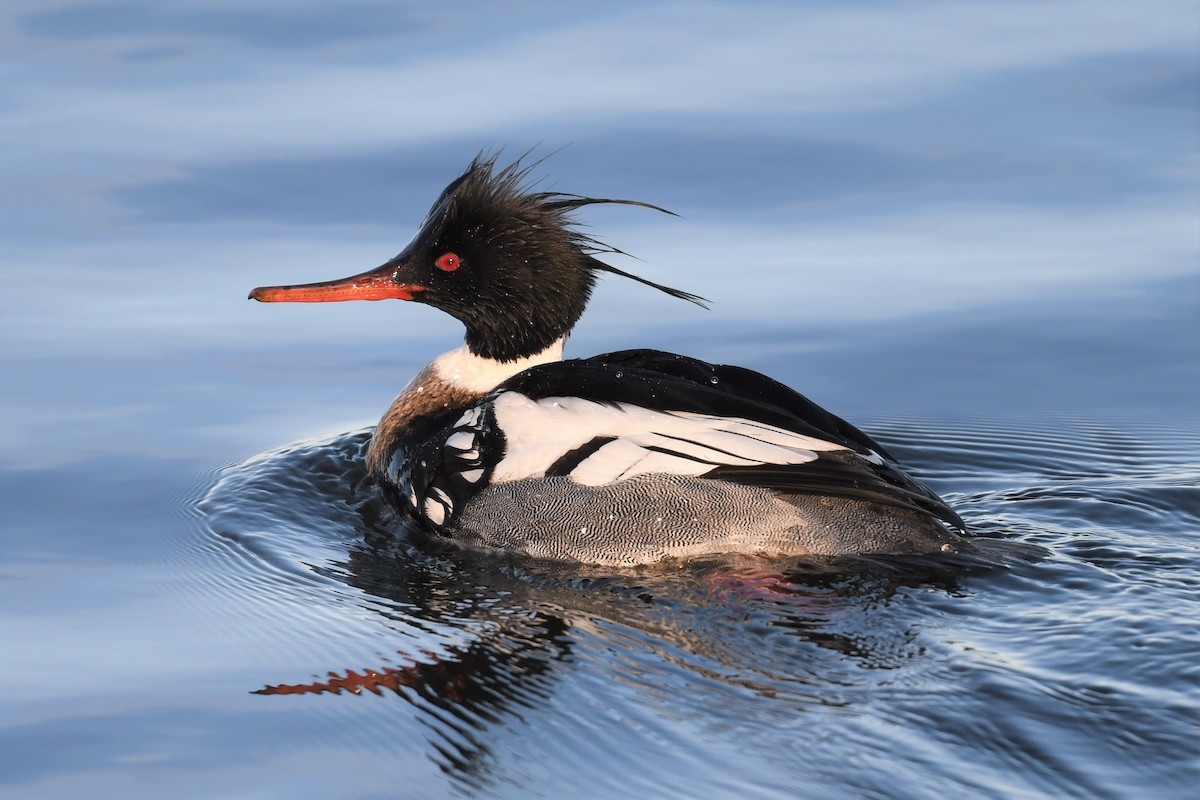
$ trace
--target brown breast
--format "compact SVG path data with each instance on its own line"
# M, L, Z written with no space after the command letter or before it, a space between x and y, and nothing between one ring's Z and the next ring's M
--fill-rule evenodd
M432 365L428 365L418 374L392 403L376 427L367 454L367 472L377 481L386 475L392 455L401 442L431 435L430 427L453 422L447 418L458 414L483 397L482 393L451 386L438 376Z

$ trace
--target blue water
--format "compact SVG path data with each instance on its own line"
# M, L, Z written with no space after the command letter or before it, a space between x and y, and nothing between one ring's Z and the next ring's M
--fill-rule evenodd
M0 230L0 509L0 797L484 797L1191 797L1200 771L1200 181L1200 16L1192 3L1018 2L607 4L353 4L48 3L18 0L1 11ZM614 278L603 283L569 347L576 356L644 345L764 370L879 437L986 537L1045 549L1045 557L989 567L869 561L779 564L772 580L753 566L611 573L411 548L360 480L365 433L410 375L461 337L457 324L429 308L397 303L267 307L244 300L252 286L340 277L375 266L402 248L438 191L482 148L552 155L538 171L546 188L660 203L680 219L626 207L588 210L589 232L639 257L617 265L712 299L710 313Z

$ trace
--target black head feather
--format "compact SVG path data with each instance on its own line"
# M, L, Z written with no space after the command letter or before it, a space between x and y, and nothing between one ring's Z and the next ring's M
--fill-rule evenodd
M524 165L519 160L500 169L494 156L480 156L442 192L413 243L391 263L397 265L397 282L419 284L426 289L413 298L434 305L461 320L467 327L466 343L474 353L507 362L539 352L570 331L584 311L599 273L607 272L632 279L674 296L703 306L703 298L646 280L600 261L597 254L625 254L580 231L570 213L584 206L603 203L639 206L672 213L639 201L593 198L548 191L534 191L528 182L529 174L540 162ZM452 252L462 265L450 271L436 268L438 258Z

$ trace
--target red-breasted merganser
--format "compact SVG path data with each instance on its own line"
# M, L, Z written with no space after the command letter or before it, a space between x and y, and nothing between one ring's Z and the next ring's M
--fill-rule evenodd
M572 211L591 204L616 203L660 209L645 203L530 190L525 183L530 168L517 163L499 169L494 158L479 157L440 194L412 242L401 253L374 270L334 282L255 288L249 297L266 303L396 299L427 303L459 319L466 327L465 344L427 365L398 396L375 429L367 455L367 470L392 504L428 531L468 547L525 553L531 556L608 565L631 565L717 554L818 555L954 552L969 548L963 521L931 489L903 473L886 450L862 432L785 386L757 372L654 350L632 350L563 361L563 343L581 316L600 273L618 274L701 305L702 298L621 271L595 256L621 252L573 228Z

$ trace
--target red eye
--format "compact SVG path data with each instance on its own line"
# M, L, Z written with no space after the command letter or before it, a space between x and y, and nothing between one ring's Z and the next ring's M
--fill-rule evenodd
M461 266L461 259L456 253L448 252L438 257L434 264L440 269L448 272L456 270Z

